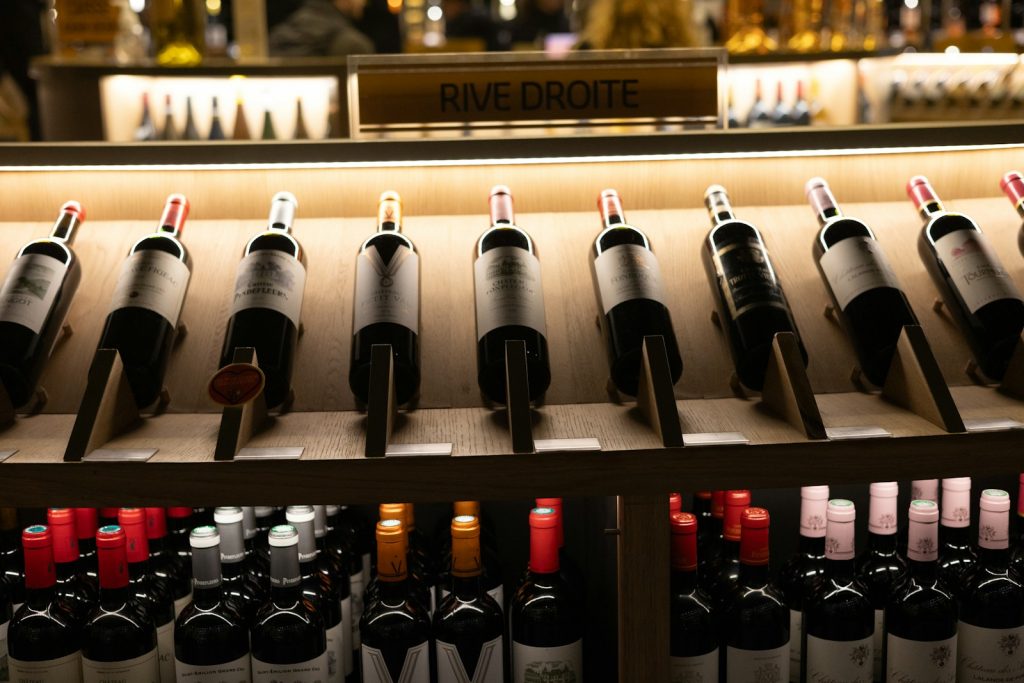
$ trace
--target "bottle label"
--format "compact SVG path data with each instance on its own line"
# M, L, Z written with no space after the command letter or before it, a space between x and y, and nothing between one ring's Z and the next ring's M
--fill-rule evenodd
M192 600L192 593L190 590L187 595L180 598L175 599L174 603L174 607L175 617L179 616L181 612Z
M180 660L175 661L177 682L200 683L249 683L251 676L251 664L249 654L229 663L211 665L193 665L185 663Z
M342 629L341 637L342 641L341 649L343 660L343 670L345 678L352 673L354 663L352 641L352 601L351 596L344 598L341 602L341 609L342 617L340 625Z
M111 311L129 307L143 308L157 313L170 323L172 327L177 325L190 277L188 266L181 260L166 252L147 248L130 255L125 261L115 288Z
M714 258L716 269L726 303L732 317L737 317L752 309L765 306L786 309L785 301L775 273L768 258L768 254L758 240L748 239L727 245L716 252Z
M659 263L654 253L643 246L630 244L616 246L604 251L594 260L594 265L600 301L605 314L620 303L636 299L647 299L663 303L665 299Z
M280 683L285 680L289 683L327 683L327 653L325 652L314 659L299 663L283 664L275 664L263 662L253 657L251 661L252 673L252 683Z
M895 273L890 266L878 241L865 235L844 239L828 249L820 259L820 265L840 309L845 310L849 303L859 295L873 289L889 287L898 289L899 285Z
M160 683L161 677L158 650L154 649L144 655L129 660L110 662L94 661L83 656L81 660L83 683Z
M364 644L361 649L362 683L430 683L429 645L428 641L408 649L402 662L400 670L393 670L381 650L370 647Z
M717 648L711 652L703 655L688 657L670 657L670 683L716 683L719 679L719 652Z
M802 640L800 636L802 632L802 611L794 610L789 610L790 618L790 629L789 658L789 679L790 683L799 683L800 679L802 648Z
M479 340L492 330L509 325L526 326L546 336L546 329L540 263L536 256L519 247L498 247L483 253L474 263L477 334Z
M968 624L961 620L958 631L958 642L957 679L958 683L1019 683L1024 681L1024 627L1004 629L990 629Z
M513 641L512 648L512 659L513 683L557 683L574 681L578 683L583 682L582 653L582 638L571 644L558 647L532 647Z
M873 669L873 677L876 682L882 680L883 672L882 668L883 664L883 655L885 631L884 630L884 619L885 613L884 609L875 609L874 614L873 657L874 666Z
M345 661L343 650L348 644L343 635L343 630L347 625L343 618L338 624L326 630L327 660L327 683L342 683L346 674L344 670Z
M26 254L15 260L0 291L0 321L19 324L30 329L36 334L40 333L59 290L67 271L66 265L53 257L40 254Z
M173 620L157 627L157 635L160 673L162 680L167 681L174 680L175 676L174 624Z
M503 657L503 638L500 636L483 644L472 671L467 668L455 645L440 640L436 641L436 654L438 674L438 683L503 683L504 668Z
M11 683L80 683L82 679L82 668L81 653L77 651L66 656L55 659L40 661L23 661L9 658L9 679Z
M233 315L240 311L253 308L269 309L287 316L298 328L306 276L306 271L300 261L288 254L277 250L264 249L253 252L245 256L239 264L235 282L234 296L229 315Z
M488 595L492 597L497 603L500 609L504 612L504 596L503 585L499 585L486 591ZM440 592L440 596L439 605L443 603L446 598L450 595L450 591L445 588L439 588Z
M986 238L978 230L956 230L935 242L935 249L953 284L956 288L971 314L991 302L1002 299L1022 299L1007 270L1003 266Z
M957 639L955 635L949 639L936 641L917 641L904 639L889 633L887 637L887 661L886 680L902 683L952 683L956 682L957 666Z
M418 333L419 325L420 278L419 273L419 256L407 247L399 245L389 263L384 263L376 247L371 245L359 254L356 265L353 319L353 332L358 332L369 325L379 323L392 323L401 325Z
M749 650L737 648L731 646L727 647L726 666L727 683L746 683L753 681L760 683L781 683L790 680L790 647L788 643L777 648L768 650Z
M842 641L827 640L807 635L807 665L806 680L810 683L873 683L873 635L860 640Z

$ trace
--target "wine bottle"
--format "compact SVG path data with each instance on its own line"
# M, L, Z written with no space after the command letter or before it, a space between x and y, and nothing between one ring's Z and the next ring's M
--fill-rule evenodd
M381 194L378 211L378 231L361 245L356 264L353 316L353 335L349 384L354 395L365 404L368 399L371 349L374 344L391 344L394 361L395 398L398 405L407 404L418 392L420 381L419 348L419 314L420 292L419 256L413 244L401 231L402 207L399 195L391 191Z
M549 508L555 511L556 519L557 538L559 558L559 572L566 585L575 592L577 604L586 605L586 581L582 570L569 554L566 549L564 528L565 526L563 504L563 498L537 498L534 505L539 508Z
M428 614L432 616L436 603L436 597L429 579L427 564L431 561L423 539L414 526L410 526L410 516L407 508L411 504L395 503L385 503L379 505L379 515L381 520L395 519L401 521L403 531L406 535L406 545L409 556L407 560L408 579L411 593L415 599L419 601ZM374 581L368 590L371 595L375 595L379 587Z
M907 580L893 593L887 605L885 617L886 639L884 658L887 681L911 680L954 683L956 675L957 649L957 606L951 592L938 577L938 548L937 529L939 518L939 506L931 500L913 500L909 510L908 563L909 567Z
M328 547L326 506L318 505L313 507L314 513L314 533L317 552L316 559L316 569L319 574L322 589L328 597L339 604L341 620L339 626L340 632L328 632L328 646L338 648L338 667L344 680L351 680L353 675L353 652L351 644L352 624L352 611L351 588L349 576L349 565Z
M239 507L217 507L214 511L214 517L219 539L219 572L223 596L243 618L250 627L255 623L256 614L266 600L266 596L256 578L248 572L243 527L244 512Z
M301 98L296 98L296 108L295 123L292 138L296 140L304 140L310 137L305 124L303 112L302 102Z
M1005 174L1000 182L1000 187L1013 205L1019 215L1024 219L1024 175L1019 171L1010 171ZM1018 246L1022 253L1024 253L1024 225L1018 232Z
M232 137L233 140L250 140L251 136L247 122L243 99L240 95L236 101L236 109Z
M161 680L156 626L145 604L138 599L129 581L125 533L119 526L100 527L96 536L100 587L98 604L93 610L83 630L82 645L82 670L84 683L104 683L111 680L145 681L154 682Z
M874 610L867 594L867 589L855 576L855 506L850 500L835 499L828 503L824 571L823 577L805 601L802 636L803 642L801 667L802 681L809 682L829 680L868 683L873 682Z
M164 100L164 108L165 114L163 127L161 131L159 139L165 141L171 141L179 139L179 137L175 126L173 112L171 94L166 94Z
M119 521L126 538L128 570L131 588L135 591L136 599L146 604L148 613L156 626L157 632L161 680L175 680L174 662L174 602L169 585L152 573L149 562L148 540L146 536L146 519L145 510L140 508L120 508Z
M81 279L81 267L77 257L70 247L86 214L78 202L69 201L63 205L49 237L32 241L20 249L0 289L0 381L15 408L28 403L35 393L37 383L63 324Z
M196 66L201 62L206 48L206 4L197 0L151 0L146 8L153 42L156 61L160 66Z
M669 493L669 510L670 516L677 512L682 512L682 495L677 492Z
M592 270L601 315L600 320L610 366L612 380L620 392L632 396L637 396L645 336L661 336L664 341L673 385L681 377L683 366L662 281L660 266L647 237L643 232L626 222L618 191L609 189L602 192L597 201L604 228L594 242Z
M1004 268L991 244L975 222L965 215L947 211L924 176L915 176L908 182L907 191L926 223L918 242L919 253L946 306L966 339L976 363L983 373L994 380L1001 380L1024 327L1024 302L1008 271Z
M171 549L177 556L191 579L191 561L190 530L194 527L191 523L192 509L187 507L167 507L168 530Z
M187 290L191 272L191 258L179 238L189 211L188 201L183 195L173 194L168 197L157 232L142 238L133 245L121 270L114 292L110 313L107 317L98 347L117 349L124 365L127 379L137 405L142 408L152 405L160 395L171 349L177 333L178 321Z
M50 508L47 512L47 526L52 542L52 551L55 575L54 593L60 601L71 609L76 629L82 625L98 599L98 583L84 571L80 564L74 513L71 508Z
M776 275L760 233L753 225L736 219L725 188L713 184L705 191L705 201L713 226L706 239L703 254L703 262L716 299L719 320L729 342L738 378L746 386L759 392L762 388L774 337L779 332L791 332L796 335L805 366L808 359L784 293Z
M870 485L870 500L868 530L868 545L857 561L857 578L866 588L868 598L874 610L873 667L873 681L884 681L882 663L884 644L884 612L889 596L905 579L907 572L907 565L897 548L897 512L898 482L877 482Z
M209 133L206 139L213 141L227 139L220 116L219 107L219 102L218 97L214 96L211 103L212 111L212 118Z
M137 142L152 141L158 139L158 136L151 112L149 101L149 94L145 91L142 95L142 111L140 121L133 134L133 140Z
M268 408L276 408L289 397L306 275L304 263L305 256L299 244L291 234L298 203L293 194L279 191L272 199L267 229L248 241L236 274L234 292L220 362L222 367L233 362L234 350L240 347L255 347L259 366L266 378L264 393Z
M360 675L358 670L360 642L358 627L358 623L363 611L363 595L365 587L362 568L363 562L361 554L353 549L345 532L340 506L328 506L326 508L327 537L326 544L329 552L335 555L342 565L347 568L351 603L349 611L351 634L349 641L351 648L352 675L357 681Z
M802 622L805 603L823 577L825 569L827 517L829 492L829 486L806 486L801 488L800 527L800 543L798 552L784 566L779 576L778 585L790 614L790 681L796 683L801 680L802 663Z
M807 126L811 125L811 111L805 95L804 84L803 80L797 80L797 89L796 100L793 107L792 116L794 124L800 126Z
M9 669L9 657L7 641L9 625L13 615L10 593L4 582L0 582L0 662L8 663Z
M746 124L747 128L765 128L771 126L772 122L771 112L763 98L761 79L755 80L755 99L753 104L748 112Z
M725 490L713 490L711 494L711 515L709 519L708 528L705 541L699 541L702 552L699 558L699 578L706 590L709 571L716 566L722 550L725 507ZM700 527L697 531L700 535Z
M282 680L326 680L328 663L326 633L323 617L315 604L305 598L298 554L299 533L289 525L279 525L271 528L268 533L271 552L271 586L269 599L260 609L250 630L253 683L271 683Z
M481 524L478 518L466 515L455 516L451 523L451 592L441 600L434 616L435 657L439 681L475 681L481 683L501 683L504 679L504 629L502 608L485 589L482 582Z
M783 89L783 83L780 79L777 83L776 94L776 105L772 112L772 125L777 127L782 126L791 126L795 123L791 109L785 99Z
M96 542L96 533L99 527L97 510L93 508L74 508L75 529L78 540L79 558L82 573L87 578L83 579L96 586L98 598L98 568Z
M839 319L852 343L863 373L872 384L882 387L888 373L903 327L919 323L878 241L869 227L858 219L846 217L839 208L826 181L821 178L812 178L805 186L806 195L817 216L821 229L814 244L814 251L819 271L825 283Z
M57 578L55 569L52 537L47 526L35 525L24 530L22 537L25 561L26 601L9 622L6 634L10 682L19 683L27 682L56 683L81 681L81 621L75 605L68 602L56 589Z
M939 532L940 547L938 565L940 578L948 588L958 593L962 586L964 578L978 559L970 536L971 516L971 477L961 478L947 478L942 480L941 518Z
M270 109L264 109L263 124L261 139L263 140L276 140L277 138Z
M723 611L723 639L725 647L720 660L725 672L725 683L736 683L759 680L758 671L772 672L772 681L789 681L790 641L789 615L781 596L769 582L769 512L757 507L745 509L742 514L741 527L740 573L738 587Z
M453 505L454 513L451 519L462 516L473 517L481 527L480 536L481 571L479 582L485 592L493 599L500 609L504 610L504 586L502 569L494 538L493 531L489 531L487 520L480 517L480 505L478 501L456 501ZM452 591L452 585L455 579L452 573L452 548L451 523L449 522L449 538L440 544L441 551L438 556L442 558L440 564L441 576L438 588L438 606Z
M365 518L357 509L344 505L340 505L337 521L338 527L342 535L353 549L353 552L361 556L361 562L363 578L363 591L364 595L370 581L372 564L371 549L375 547L375 539L368 523Z
M966 575L959 603L957 680L961 683L981 683L1010 680L1024 670L1024 592L1020 577L1009 568L1009 521L1010 499L1007 491L988 489L981 494L979 514L978 562Z
M186 122L183 130L182 139L187 140L199 140L200 138L195 122L193 113L192 100L190 96L186 96Z
M17 513L17 508L0 507L0 566L6 586L12 605L12 613L16 612L25 601L25 585L23 552L21 547Z
M671 527L671 552L670 663L672 680L683 680L715 682L719 680L719 660L717 615L711 604L711 600L698 586L697 580L698 556L698 518L692 513L675 512L670 515Z
M558 516L552 508L534 508L530 514L530 557L526 579L511 598L509 605L512 683L524 683L560 675L562 680L583 680L583 610L576 598L579 590L566 584L560 573L558 546Z
M149 563L151 572L155 579L163 582L168 589L174 602L174 615L178 616L191 599L192 583L190 575L185 571L178 556L168 545L168 534L165 508L151 507L145 509L146 533L149 550Z
M431 670L430 653L431 627L427 611L413 595L408 572L408 541L403 522L397 518L379 521L376 528L377 558L376 596L367 599L360 624L361 646L361 670L363 683L390 683L395 680L410 683L429 683Z
M211 526L199 526L190 533L190 544L192 549L193 587L190 600L177 617L174 632L174 651L176 672L179 680L249 681L251 674L249 647L249 633L245 621L223 590L221 574L219 536L216 528Z
M491 189L489 198L491 227L481 235L476 246L474 267L478 384L486 398L496 404L506 404L506 378L505 345L507 341L520 340L525 344L530 401L542 399L551 381L540 263L534 242L526 232L515 225L512 194L507 186L497 185Z
M713 565L709 565L705 589L712 599L716 608L721 608L727 603L738 583L740 570L741 530L742 512L751 505L750 490L731 490L725 492L724 504L725 508L723 523L723 537L719 555Z

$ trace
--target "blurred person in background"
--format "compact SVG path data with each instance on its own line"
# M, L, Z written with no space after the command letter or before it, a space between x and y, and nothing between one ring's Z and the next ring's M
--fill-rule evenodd
M616 49L690 47L696 44L689 0L594 0L587 14L581 35L580 49Z
M9 74L25 98L28 108L28 126L31 139L40 141L41 135L35 82L29 75L29 64L32 57L46 53L43 42L41 16L44 9L41 0L0 0L0 74Z
M307 57L318 56L340 56L375 52L373 42L356 28L353 22L363 16L366 0L303 0L300 6L283 21L270 30L269 41L270 55L277 56Z
M491 16L488 10L474 5L468 0L442 0L442 7L445 24L445 35L447 39L478 39L483 41L486 50L492 51L504 50L508 48L508 34Z
M550 34L569 33L571 29L570 21L565 6L565 0L519 0L517 16L512 26L512 42L533 44L543 42L544 37Z
M400 18L398 13L390 10L387 0L368 0L362 17L355 21L355 27L372 40L377 53L400 53L403 49L400 28Z

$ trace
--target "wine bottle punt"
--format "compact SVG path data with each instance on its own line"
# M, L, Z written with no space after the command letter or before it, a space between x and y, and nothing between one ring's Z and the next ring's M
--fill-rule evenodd
M259 366L266 378L264 393L268 409L282 404L289 396L306 275L304 252L291 233L298 204L292 193L278 192L272 199L267 229L248 241L237 270L229 318L220 360L221 367L232 363L235 349L242 347L255 347Z
M530 401L541 400L551 381L540 263L535 243L525 231L515 225L512 194L508 187L499 185L491 189L489 200L490 205L491 227L481 235L476 245L474 268L478 383L482 392L490 402L503 405L507 402L505 347L506 341L521 340L525 343Z
M390 344L393 352L396 402L399 406L407 403L418 393L420 382L419 336L420 276L419 256L411 240L401 233L402 205L398 193L389 191L382 194L379 201L377 233L369 238L361 245L356 264L353 315L353 334L349 383L352 393L363 403L368 402L371 353L374 344Z
M671 675L673 680L710 681L719 681L718 616L712 605L711 600L697 585L698 551L698 518L692 513L675 512L670 515L671 529L671 582L670 633Z
M98 598L98 583L84 571L80 561L74 514L71 508L50 508L47 512L47 526L52 539L53 546L52 550L56 576L55 592L59 599L69 606L73 611L76 624L79 628L84 622Z
M191 273L191 259L180 238L190 208L184 195L173 194L168 197L157 231L142 238L133 245L123 266L115 288L110 312L107 318L97 347L116 349L119 353L136 403L141 409L150 406L160 395Z
M716 301L719 320L729 344L738 378L743 385L757 391L762 389L774 338L779 332L792 332L797 338L803 362L807 364L807 353L799 339L797 327L759 231L751 224L736 219L726 189L719 185L712 185L705 191L705 202L713 226L704 243L703 261Z
M642 231L626 222L620 196L616 190L608 189L600 194L598 202L603 228L593 244L592 272L601 315L600 319L609 361L612 380L620 392L632 396L637 395L644 336L661 336L664 340L673 385L681 377L683 365L665 294L660 266L649 240Z
M971 477L943 478L939 537L940 544L938 565L940 578L951 590L958 593L962 587L964 578L976 562L977 556L971 536Z
M15 258L0 289L0 381L15 408L24 405L34 396L39 378L55 344L81 279L81 265L71 246L79 228L85 219L85 213L78 201L69 201L63 205L49 237L35 240L22 247Z
M863 373L873 385L883 386L903 328L908 325L917 325L918 321L886 257L881 245L870 228L863 221L845 216L840 209L826 181L820 177L807 181L805 192L821 226L814 244L814 252L819 271L825 283L839 319L852 343Z
M166 94L164 98L164 110L165 114L163 127L158 138L163 141L171 141L179 139L178 133L175 126L171 94Z
M947 211L926 178L916 175L908 182L907 191L925 222L918 241L918 251L947 308L967 341L976 364L986 376L997 381L1003 378L1011 356L1024 329L1024 302L1017 287L985 235L972 219L962 214Z

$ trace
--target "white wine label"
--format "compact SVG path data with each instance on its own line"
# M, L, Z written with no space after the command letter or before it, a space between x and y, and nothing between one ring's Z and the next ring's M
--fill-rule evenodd
M670 683L716 683L719 679L719 652L717 648L711 652L703 655L688 657L670 657Z
M511 654L512 660L513 683L541 683L570 682L583 683L582 654L582 639L568 645L548 648L529 646L513 641Z
M630 244L613 247L600 254L594 261L594 266L601 305L605 314L620 303L636 299L650 299L664 304L665 299L660 268L657 258L653 252L643 246Z
M0 624L0 681L4 681L8 680L9 672L9 662L7 636L9 624L9 620Z
M379 323L392 323L402 325L418 333L420 292L419 255L404 246L399 246L388 263L384 263L376 247L371 246L357 256L353 317L353 333L357 332L369 325Z
M493 598L501 609L504 610L504 596L503 585L498 585L498 586L487 591L487 594ZM440 594L440 599L437 604L441 605L446 598L450 595L450 591L445 588L439 588Z
M430 683L429 642L424 642L407 650L400 670L396 671L390 669L382 651L363 644L361 648L362 683Z
M187 290L190 274L188 267L183 261L164 251L149 249L133 253L125 261L115 288L110 311L128 307L136 307L150 310L160 315L173 326L177 325Z
M77 651L61 658L41 661L23 661L9 658L9 679L11 683L80 683L82 679L82 666L81 653Z
M176 679L178 683L249 683L251 679L251 664L249 654L231 662L213 665L194 665L185 663L180 660L176 660Z
M344 666L345 661L343 649L347 646L347 641L343 636L343 631L348 625L342 620L336 625L326 630L327 657L327 683L343 683L345 675Z
M173 681L175 677L174 622L173 620L157 627L157 634L160 674L163 681Z
M503 683L504 670L503 655L503 638L500 636L483 644L473 670L468 670L455 645L437 639L435 649L438 673L438 683Z
M67 271L66 265L53 257L40 254L27 254L15 260L0 290L0 321L19 324L30 329L36 334L40 333Z
M833 294L840 308L844 310L851 301L861 294L873 289L886 287L900 288L895 273L890 266L878 241L865 235L844 239L827 250L819 261Z
M285 315L298 327L299 323L306 275L306 271L301 262L292 256L281 251L264 249L253 252L244 257L239 264L235 282L234 295L230 311L230 316L245 309L258 308L270 309Z
M904 639L889 633L887 637L886 659L886 681L893 683L952 683L956 682L957 666L957 637L936 641L917 641Z
M128 660L113 662L104 662L91 660L83 656L81 660L83 683L161 683L161 677L158 650L154 649L139 657Z
M790 679L790 652L788 644L769 650L748 650L728 646L726 654L726 683L783 683Z
M354 660L352 642L352 601L350 596L341 601L341 609L342 615L341 626L343 630L341 634L342 640L343 672L346 677L352 673Z
M959 624L958 634L957 683L1019 683L1024 681L1024 627L1004 629L990 629L968 624L962 621Z
M181 612L192 600L192 592L190 591L187 595L180 598L175 599L174 603L174 607L175 617L179 616Z
M755 239L748 239L722 247L714 255L715 270L729 311L734 318L756 308L767 307L787 308L781 288L766 251L761 243Z
M546 336L546 327L540 263L536 256L519 247L498 247L483 253L474 263L477 335L478 340L494 329L511 325L529 327Z
M1019 291L984 235L976 230L957 230L935 241L936 251L951 280L971 313L992 302L1001 299L1022 299Z
M799 683L800 679L802 648L802 611L794 610L789 610L790 620L790 633L789 656L790 665L789 672L789 679L790 683Z
M807 634L807 664L806 679L808 683L873 683L873 635L861 640L845 641L837 641L821 639Z
M327 683L328 678L327 669L327 653L325 652L316 658L305 662L286 664L275 664L263 662L253 657L251 661L252 673L252 683Z
M883 654L885 633L884 626L884 617L885 613L884 609L875 609L874 614L873 657L874 664L873 675L874 681L881 681L883 677Z

